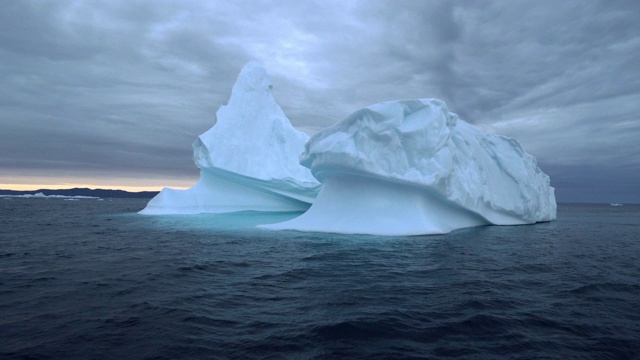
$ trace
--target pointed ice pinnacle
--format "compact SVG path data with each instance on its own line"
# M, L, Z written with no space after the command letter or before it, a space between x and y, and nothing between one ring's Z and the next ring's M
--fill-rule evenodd
M215 125L197 138L193 145L193 156L195 164L200 170L200 179L192 188L185 190L164 189L150 201L141 214L175 214L220 213L250 210L257 211L304 211L309 207L319 190L319 184L308 169L299 164L299 158L309 137L294 128L273 97L271 83L263 66L256 62L249 62L241 71L233 88L228 104L218 108Z

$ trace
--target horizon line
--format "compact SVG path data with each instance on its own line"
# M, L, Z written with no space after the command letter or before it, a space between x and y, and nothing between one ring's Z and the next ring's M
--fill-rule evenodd
M66 184L62 185L44 184L0 184L0 190L15 191L26 191L49 190L67 190L81 188L93 190L120 190L130 192L141 192L146 191L159 192L164 188L170 186L129 186L105 185L83 184ZM187 189L188 187L171 186L172 189Z

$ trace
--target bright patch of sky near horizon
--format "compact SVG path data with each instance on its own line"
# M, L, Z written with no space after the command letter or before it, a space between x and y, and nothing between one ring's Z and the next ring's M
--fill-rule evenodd
M100 186L158 188L164 185L186 187L197 181L198 173L191 159L191 142L214 124L216 108L227 100L240 68L252 58L263 63L271 75L275 97L295 127L311 134L336 122L357 109L378 102L396 99L438 97L465 120L495 133L516 137L550 177L559 201L640 202L640 61L640 3L633 1L526 1L512 2L422 1L103 1L24 1L0 1L0 187L13 184L93 184Z

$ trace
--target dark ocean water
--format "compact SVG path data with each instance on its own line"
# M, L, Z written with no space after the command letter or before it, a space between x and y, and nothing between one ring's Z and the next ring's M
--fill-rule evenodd
M0 359L270 359L274 358L319 359L453 358L512 359L557 358L640 359L640 205L559 205L558 221L529 226L469 228L446 235L392 238L251 230L251 223L290 218L294 214L148 217L134 214L145 206L146 200L81 200L0 198Z

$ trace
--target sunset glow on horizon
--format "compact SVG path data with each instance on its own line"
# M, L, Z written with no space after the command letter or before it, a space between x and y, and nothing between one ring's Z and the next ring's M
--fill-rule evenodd
M95 189L118 190L122 190L131 192L152 191L159 191L166 187L176 189L186 189L193 185L193 181L177 181L169 182L155 179L151 180L140 180L136 179L132 181L93 179L89 181L55 181L57 180L46 181L46 179L37 179L41 181L8 182L0 181L0 189L4 190L25 191L31 191L43 189L58 190L62 189L83 188Z

